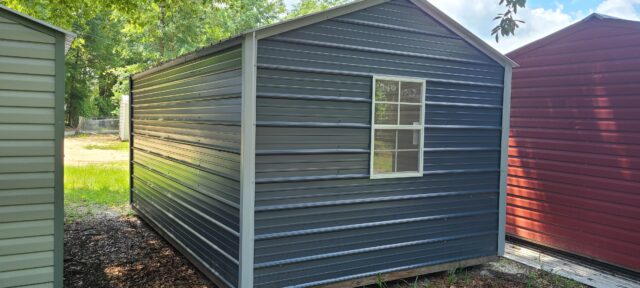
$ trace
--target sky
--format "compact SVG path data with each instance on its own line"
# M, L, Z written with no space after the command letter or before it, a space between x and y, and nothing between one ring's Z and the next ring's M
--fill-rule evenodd
M497 24L491 21L498 13L504 12L505 8L498 6L499 0L428 0L434 5L501 52L506 53L533 41L552 33L580 20L594 12L631 20L640 20L640 0L528 0L526 8L518 11L517 18L526 21L516 32L516 36L501 39L498 44L490 34L490 30ZM283 0L289 8L300 0Z

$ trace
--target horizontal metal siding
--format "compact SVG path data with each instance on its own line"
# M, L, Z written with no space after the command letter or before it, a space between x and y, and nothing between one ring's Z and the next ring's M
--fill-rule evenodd
M522 66L514 70L513 81L508 189L507 233L542 244L634 270L640 271L640 193L640 172L639 143L640 119L636 110L640 107L637 95L640 90L640 77L637 66L639 24L611 24L616 22L591 21L579 25L569 38L557 39L535 50L516 55L514 60Z
M261 40L258 46L255 245L255 287L309 286L449 262L497 254L498 192L503 68L446 29L407 1L394 1ZM424 178L369 180L371 98L371 76L381 74L427 78Z
M62 205L62 203L54 203L54 157L61 157L54 150L55 38L42 32L3 17L0 23L0 287L10 287L40 284L44 287L53 285L54 247L54 205Z
M194 259L231 287L237 286L238 277L239 235L240 104L241 70L241 49L235 48L192 60L179 65L152 73L135 79L133 85L133 205L150 221L185 251L189 252Z

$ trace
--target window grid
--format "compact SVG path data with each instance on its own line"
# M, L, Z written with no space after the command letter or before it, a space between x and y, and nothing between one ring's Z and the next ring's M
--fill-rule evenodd
M372 113L370 173L370 178L387 178L410 177L421 177L423 173L424 127L424 117L426 89L426 81L423 79L404 77L399 77L373 76ZM411 171L405 172L399 171L398 162L400 152L416 152L416 149L399 149L400 130L412 130L418 133L417 153L419 157L417 171ZM377 87L378 81L384 81L397 82L397 101L377 101ZM397 105L396 124L376 124L377 104ZM376 149L375 145L376 139L376 130L396 130L394 145L393 149ZM388 153L392 153L393 161L392 172L375 173L375 158L376 154L381 152ZM420 88L418 102L405 102L402 95L403 89L402 87L403 83L420 83ZM419 110L419 121L412 124L401 124L402 120L402 109L403 105L416 106L422 106ZM410 110L407 114L412 114Z

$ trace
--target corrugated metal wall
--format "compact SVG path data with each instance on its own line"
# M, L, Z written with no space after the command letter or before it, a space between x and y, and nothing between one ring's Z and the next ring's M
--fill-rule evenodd
M478 51L407 1L393 1L259 41L258 49L256 169L255 256L255 287L276 287L318 284L497 254L500 137L504 68ZM424 178L368 180L372 78L374 74L420 77L427 78Z
M568 29L536 49L526 49L509 55L522 66L513 71L513 82L508 189L507 233L546 245L640 271L640 136L640 101L638 93L640 86L639 64L640 24L625 21L594 19Z
M55 60L56 38L11 20L0 9L0 287L8 287L40 284L44 287L53 287L54 273L54 206L63 203L54 203L55 169L55 157L62 157L55 152Z
M230 286L236 286L238 281L239 231L239 197L241 73L241 49L237 47L139 77L134 77L133 86L133 204L143 215L145 219L155 226L181 248Z

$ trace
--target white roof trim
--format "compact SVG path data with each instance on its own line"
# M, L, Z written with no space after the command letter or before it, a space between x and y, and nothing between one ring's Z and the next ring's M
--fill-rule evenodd
M261 39L307 26L326 20L338 17L384 3L392 1L393 0L356 0L356 1L314 13L250 30L244 32L201 49L206 51L199 56L206 55L214 51L218 51L217 47L226 47L228 43L241 38L251 33L256 33L256 38ZM431 4L425 0L409 0L427 14L455 33L469 43L503 66L519 67L517 63L495 49L451 18ZM179 64L179 60L193 54L195 52L191 52L153 67L146 71L133 75L137 77L151 73L150 70L156 71L160 67L167 68Z
M14 10L7 7L3 5L0 5L0 9L7 11L13 14L29 20L53 30L63 33L65 36L65 55L68 50L72 42L77 36L75 33L69 31L53 25L47 22L34 18L30 16Z
M255 32L258 39L266 38L271 36L307 26L318 22L337 17L353 12L391 1L392 0L360 0L311 14L251 30L243 33L246 34ZM458 35L485 54L504 66L518 67L517 63L498 51L440 10L425 0L409 0L427 14Z
M461 37L475 47L489 56L494 60L504 66L519 67L519 65L515 62L497 50L484 41L433 5L426 0L409 0L429 15Z

